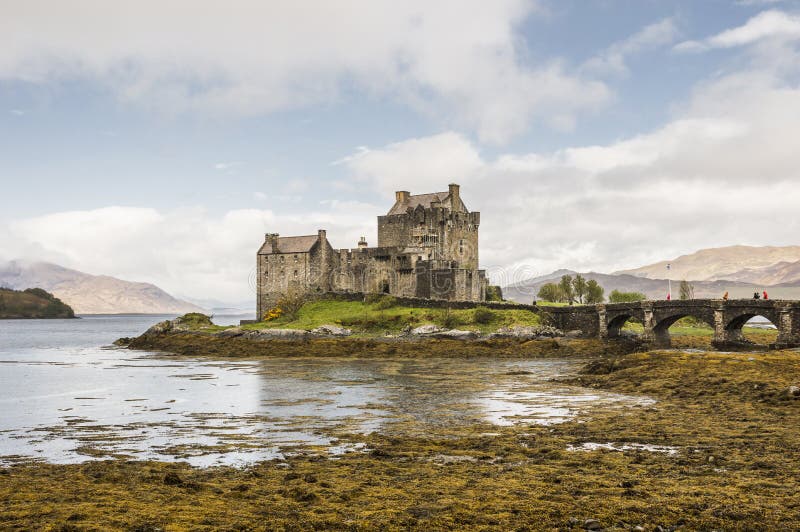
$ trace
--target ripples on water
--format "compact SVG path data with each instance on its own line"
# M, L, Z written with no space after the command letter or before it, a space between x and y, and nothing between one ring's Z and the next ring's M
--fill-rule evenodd
M550 424L567 421L592 404L647 404L644 400L552 383L550 379L575 372L580 362L561 360L425 359L352 359L274 358L250 361L220 361L169 357L159 354L101 347L122 336L135 336L165 316L107 316L70 320L0 321L0 461L35 458L63 464L120 455L139 459L184 460L199 466L230 464L240 465L283 456L301 449L320 448L334 455L359 448L337 441L336 434L382 432L430 434L466 424L510 425L516 423Z

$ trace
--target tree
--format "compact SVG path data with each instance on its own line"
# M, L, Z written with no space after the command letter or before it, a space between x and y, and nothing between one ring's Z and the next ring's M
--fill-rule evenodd
M495 301L500 302L504 301L503 297L502 288L496 285L489 285L486 289L486 301Z
M681 300L689 300L694 299L694 288L692 284L685 280L680 281L680 296L679 296Z
M640 292L624 292L614 289L611 293L609 297L609 303L619 303L634 302L643 301L647 299L646 295Z
M561 292L561 301L567 303L573 303L574 301L573 278L569 275L563 275L558 285Z
M591 279L586 283L585 292L586 292L585 299L585 303L590 304L595 304L602 303L604 299L604 288L598 284L596 280Z
M552 283L546 283L540 287L537 296L538 299L550 302L560 302L562 297L561 292L559 285Z
M576 276L573 280L572 283L573 292L576 300L580 303L589 302L584 300L587 295L587 283L584 277L577 273Z

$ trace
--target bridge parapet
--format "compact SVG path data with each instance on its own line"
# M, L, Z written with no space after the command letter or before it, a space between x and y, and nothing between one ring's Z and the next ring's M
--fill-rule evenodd
M745 342L741 329L752 317L763 316L778 328L779 334L775 347L783 348L800 346L800 301L695 299L697 300L649 301L593 305L578 305L566 307L548 307L546 311L553 324L565 331L580 330L587 336L609 339L619 338L622 327L630 320L636 320L644 325L641 340L663 348L670 345L669 328L681 318L691 316L714 328L714 346L725 347Z

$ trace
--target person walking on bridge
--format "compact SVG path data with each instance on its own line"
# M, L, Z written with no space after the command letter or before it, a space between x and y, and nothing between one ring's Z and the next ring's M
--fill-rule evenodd
M764 300L768 300L768 294L766 290L764 290L763 293L763 298Z
M728 291L726 291L723 296L723 300L726 301L728 301L729 295Z
M759 300L760 298L760 296L758 292L754 292L753 297L754 300Z

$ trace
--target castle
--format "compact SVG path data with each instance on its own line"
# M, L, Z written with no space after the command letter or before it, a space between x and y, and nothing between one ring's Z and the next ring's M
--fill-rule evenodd
M324 229L315 235L282 237L277 234L267 234L257 254L257 315L261 318L282 294L293 291L316 293L338 292L385 293L395 296L468 301L484 301L487 283L485 271L478 269L478 231L481 213L469 211L461 199L459 185L451 184L446 192L413 195L406 191L397 191L395 203L385 216L378 216L378 246L369 247L363 236L355 249L332 249Z

